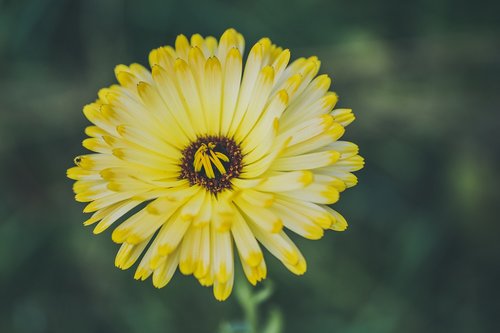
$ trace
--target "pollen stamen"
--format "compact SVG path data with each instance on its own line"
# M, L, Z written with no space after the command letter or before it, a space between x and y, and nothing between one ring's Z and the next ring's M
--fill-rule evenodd
M196 152L194 158L193 165L196 172L201 172L203 167L207 177L211 179L215 178L215 174L211 164L213 163L222 176L223 175L226 174L226 170L221 161L229 162L229 158L224 154L220 152L215 152L216 144L209 142L208 144L202 143Z
M188 179L191 185L197 184L204 187L215 194L221 192L222 190L231 188L231 184L230 180L240 174L242 167L241 163L242 159L241 151L238 145L231 139L225 137L213 136L201 137L183 150L183 159L181 164L182 170L180 177L182 179Z

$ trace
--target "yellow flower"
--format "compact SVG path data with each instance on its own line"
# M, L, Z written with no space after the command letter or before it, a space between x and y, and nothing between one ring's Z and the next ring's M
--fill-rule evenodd
M306 262L299 250L286 234L285 228L308 239L320 239L326 230L344 231L347 226L345 219L329 206L339 200L339 193L356 184L358 179L351 172L361 169L364 163L356 144L338 140L354 117L350 109L334 109L338 95L329 91L331 80L327 75L316 76L321 64L316 57L300 58L289 64L290 52L274 45L268 38L261 39L251 49L245 63L242 58L245 39L233 29L229 29L218 40L196 34L189 41L183 34L177 37L174 48L166 45L150 52L149 59L151 71L138 64L116 66L115 73L119 84L99 90L97 101L84 107L83 112L93 125L86 128L83 146L94 153L75 157L76 166L68 169L68 177L75 180L76 201L89 202L83 212L94 213L83 225L96 224L94 234L101 233L117 221L122 221L112 232L112 241L121 244L114 264L121 269L129 269L143 254L134 278L144 280L151 275L154 286L161 288L169 282L177 268L185 275L193 274L203 286L212 286L217 300L225 300L233 288L235 252L239 257L246 277L254 285L266 277L267 271L261 247L265 247L293 273L300 275L306 271Z

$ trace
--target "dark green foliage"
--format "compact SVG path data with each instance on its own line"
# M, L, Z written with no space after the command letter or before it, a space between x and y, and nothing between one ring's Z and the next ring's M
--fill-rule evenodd
M194 279L176 275L170 285L158 291L149 282L134 282L132 269L123 273L112 265L117 246L110 241L110 231L97 237L81 225L85 218L82 205L73 201L72 182L65 178L65 170L72 165L73 157L84 152L81 143L86 122L81 111L83 105L94 100L98 89L114 83L113 68L117 63L146 62L149 49L164 44L172 44L176 35L197 33L219 35L229 26L245 34L248 46L264 35L276 43L291 49L293 57L316 55L322 60L322 72L332 75L341 106L352 107L358 119L349 127L345 138L358 143L367 165L359 174L360 185L344 193L336 206L351 224L345 233L330 232L320 241L297 240L308 261L308 271L303 277L295 277L268 255L269 275L274 283L274 295L263 305L263 314L277 308L284 318L285 332L337 332L348 333L493 332L498 323L500 228L497 219L500 147L498 101L500 62L498 4L460 1L329 1L325 0L231 1L32 0L0 0L0 333L73 332L216 332L222 323L243 318L234 293L226 303L215 302L211 290L199 287Z

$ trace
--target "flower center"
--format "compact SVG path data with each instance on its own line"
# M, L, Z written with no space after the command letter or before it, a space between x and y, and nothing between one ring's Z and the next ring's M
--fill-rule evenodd
M211 192L216 194L226 189L231 189L231 179L238 176L241 172L242 166L242 156L240 147L233 140L226 137L218 136L205 136L198 139L190 144L182 151L181 170L180 179L187 179L191 185L198 185L204 187Z

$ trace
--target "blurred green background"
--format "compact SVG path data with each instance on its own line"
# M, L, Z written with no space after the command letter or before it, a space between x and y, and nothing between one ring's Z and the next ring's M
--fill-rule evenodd
M358 119L348 129L346 138L358 143L368 164L359 174L360 185L344 193L336 207L351 223L346 233L329 233L320 241L296 240L308 260L308 271L303 277L295 277L268 255L269 276L274 282L274 294L259 308L263 315L275 307L283 314L284 332L346 332L350 333L405 332L499 332L500 293L498 199L500 146L498 102L500 67L500 3L443 0L397 1L335 1L320 0L236 1L26 0L0 0L0 333L76 332L220 332L221 322L237 323L245 318L235 295L222 304L214 300L211 289L201 288L195 280L177 275L168 287L157 291L149 281L142 283L133 280L133 270L122 272L113 266L117 245L111 242L109 233L96 237L83 225L82 204L74 203L70 180L64 175L74 156L85 152L80 145L87 122L81 112L82 106L95 98L98 89L114 83L113 70L115 64L137 62L146 64L149 50L160 45L172 44L177 33L219 36L227 27L234 27L245 35L248 46L267 35L276 43L291 49L293 57L316 55L322 60L322 72L332 75L341 106L353 107Z

